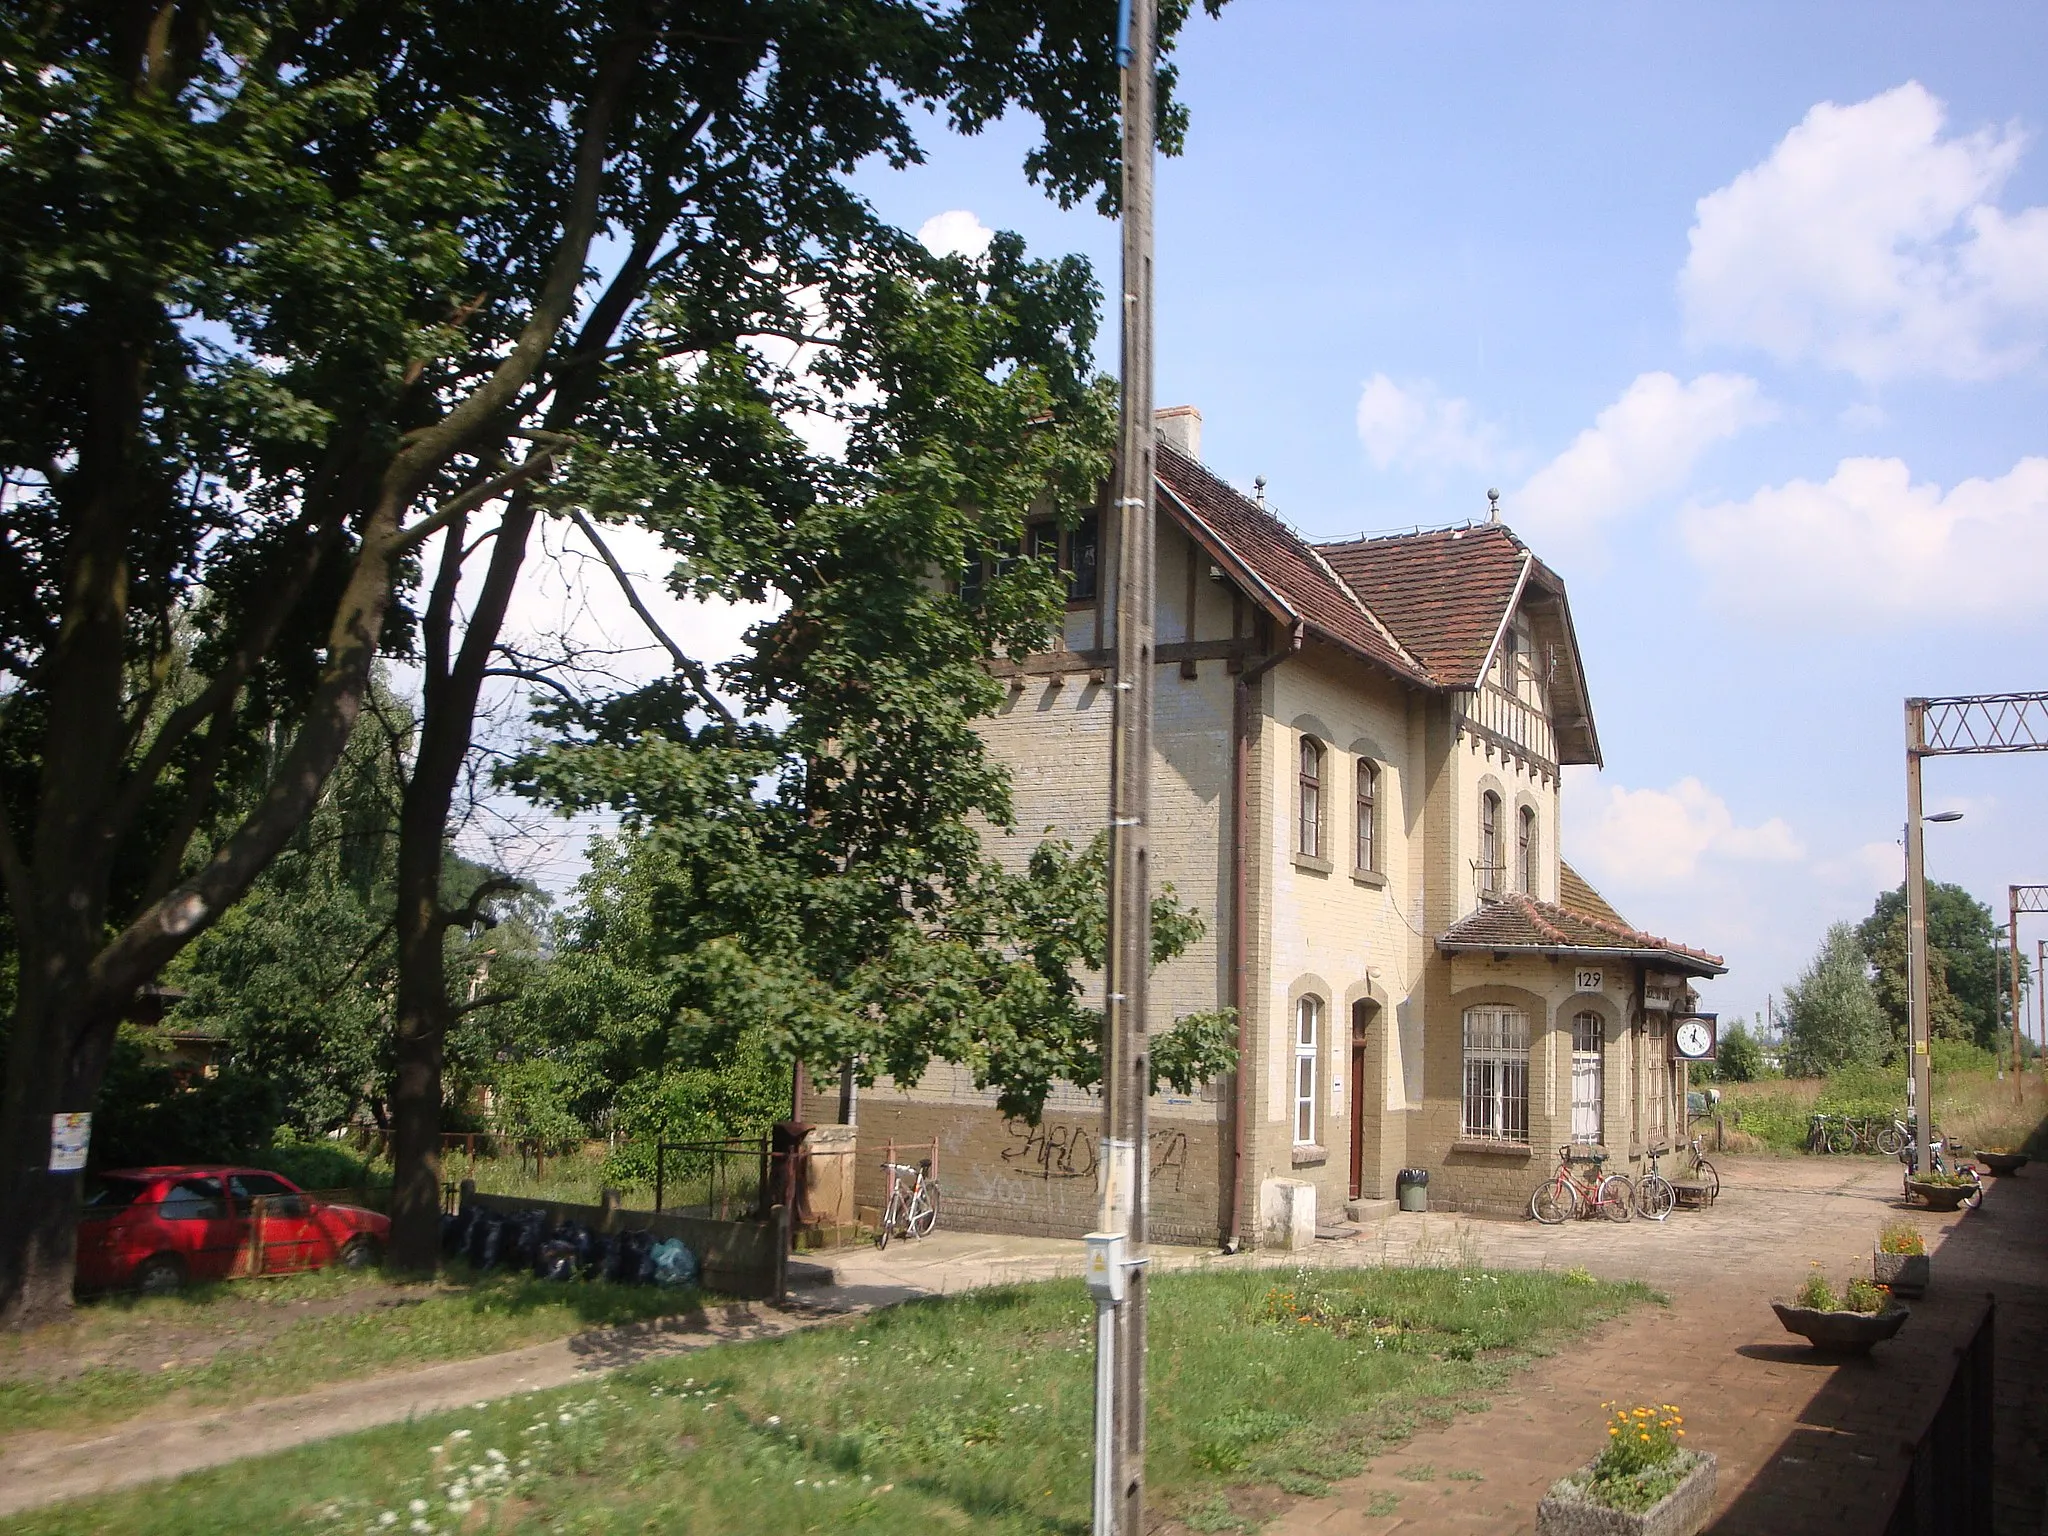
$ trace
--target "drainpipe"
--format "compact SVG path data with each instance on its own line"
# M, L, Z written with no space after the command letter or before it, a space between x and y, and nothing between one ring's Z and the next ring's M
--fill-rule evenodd
M1249 1108L1250 1080L1247 1069L1250 1051L1247 894L1249 767L1253 687L1269 671L1302 649L1305 626L1299 619L1293 624L1286 648L1247 666L1237 677L1233 692L1232 839L1231 862L1231 999L1236 1018L1237 1056L1231 1112L1231 1158L1225 1251L1235 1254L1242 1248L1243 1169Z

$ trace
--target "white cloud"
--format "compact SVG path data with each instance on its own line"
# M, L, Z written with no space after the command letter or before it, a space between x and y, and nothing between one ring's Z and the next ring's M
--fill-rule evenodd
M1784 819L1774 817L1756 826L1740 826L1723 799L1690 775L1666 790L1607 786L1584 812L1574 812L1581 829L1574 836L1573 863L1582 861L1596 884L1606 880L1618 888L1643 890L1674 887L1694 879L1705 859L1743 863L1788 863L1803 860L1806 851Z
M968 210L949 210L927 219L918 229L918 240L936 255L964 255L978 259L985 254L993 238L993 231L983 225L975 214Z
M1376 468L1384 471L1396 463L1431 468L1484 468L1495 456L1493 427L1476 419L1467 400L1442 396L1427 380L1403 385L1378 372L1364 384L1356 411L1357 432Z
M1872 625L1910 619L1919 624L1982 623L2040 615L2040 588L2048 567L2048 458L2026 457L2002 478L1964 480L1945 493L1931 482L1914 483L1903 460L1871 457L1843 459L1826 484L1802 480L1760 490L1746 500L1688 509L1681 522L1682 536L1716 603L1789 619Z
M1641 374L1556 458L1536 472L1507 505L1508 519L1525 532L1568 538L1584 535L1600 523L1680 489L1705 449L1775 415L1754 380L1740 374L1705 374L1686 384L1667 372Z
M2017 127L1946 136L1944 105L1914 80L1860 103L1815 105L1762 162L1699 201L1679 288L1689 335L1697 341L1755 346L1785 361L1813 359L1870 381L1921 373L1969 380L2004 373L2036 357L2048 335L2048 207L2007 214L1993 203L2021 157L2025 141Z

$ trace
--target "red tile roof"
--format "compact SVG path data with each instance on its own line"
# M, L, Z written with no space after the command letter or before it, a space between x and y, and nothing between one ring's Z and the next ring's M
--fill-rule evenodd
M1192 532L1215 551L1241 563L1285 610L1285 618L1302 620L1310 630L1407 680L1436 687L1440 681L1352 592L1317 551L1276 519L1202 467L1161 442L1155 462L1158 481L1170 500L1194 525Z
M1444 685L1457 688L1474 686L1520 581L1528 550L1506 526L1493 523L1317 546L1318 550L1367 607L1376 612Z
M1510 893L1483 905L1439 936L1438 947L1445 952L1520 951L1567 955L1592 951L1635 954L1696 975L1720 975L1726 968L1721 957L1637 930L1619 921L1612 921L1536 900L1523 893Z
M1560 860L1560 905L1568 911L1628 928L1633 928L1620 913L1567 862Z

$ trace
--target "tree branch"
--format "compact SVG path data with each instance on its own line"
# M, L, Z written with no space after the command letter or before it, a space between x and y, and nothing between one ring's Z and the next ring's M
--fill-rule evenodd
M496 926L496 919L482 909L482 903L494 894L523 889L526 883L512 876L496 875L481 882L473 891L464 906L454 909L444 909L439 917L445 927Z
M402 529L390 547L394 558L404 554L441 529L466 516L470 512L530 480L548 466L560 450L558 446L535 447L521 462L451 498L430 515Z
M491 667L484 670L480 675L487 678L498 677L522 681L554 690L570 705L580 712L588 709L588 701L578 695L565 684L545 673L519 667Z
M736 727L737 721L728 707L710 686L708 676L701 664L683 650L665 631L639 595L630 576L598 532L594 523L582 510L573 508L567 513L610 570L629 604L652 635L670 655L676 669L684 674L707 711L718 716L728 728Z
M459 1018L473 1011L508 1003L516 1000L518 994L510 993L488 993L469 1001L452 1007L450 1011L450 1018Z

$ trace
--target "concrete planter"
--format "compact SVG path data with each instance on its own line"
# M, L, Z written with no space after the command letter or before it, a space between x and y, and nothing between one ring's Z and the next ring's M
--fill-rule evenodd
M1893 1337L1911 1314L1904 1307L1889 1307L1877 1313L1860 1313L1844 1311L1821 1311L1772 1301L1773 1310L1787 1331L1806 1337L1816 1350L1834 1354L1867 1354L1875 1344Z
M2001 1176L2016 1176L2029 1160L2028 1154L2008 1152L1981 1152L1976 1155L1976 1160L1983 1163L1995 1174Z
M1932 1184L1908 1177L1905 1184L1909 1194L1923 1200L1931 1210L1938 1212L1950 1212L1960 1209L1964 1200L1975 1192L1969 1184L1953 1185Z
M1917 1299L1924 1294L1931 1280L1931 1257L1926 1254L1895 1254L1873 1249L1872 1268L1873 1280L1876 1284L1888 1287L1894 1295Z
M1584 1490L1592 1475L1593 1463L1555 1484L1538 1506L1537 1536L1694 1536L1703 1529L1712 1513L1716 1483L1716 1458L1711 1452L1681 1452L1692 1465L1670 1494L1649 1510L1638 1513L1614 1509L1592 1501Z

